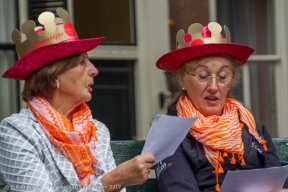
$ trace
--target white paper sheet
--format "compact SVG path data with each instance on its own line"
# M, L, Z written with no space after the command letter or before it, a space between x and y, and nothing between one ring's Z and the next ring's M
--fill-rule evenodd
M156 160L155 164L172 155L173 155L180 144L184 139L193 124L197 118L181 118L181 117L159 114L155 117L145 142L142 152L142 154L151 154L155 156Z
M226 176L221 187L221 188L220 192L232 192L230 191L237 192L276 192L281 191L285 182L285 180L288 174L288 169L287 165L282 167L278 167L258 169L245 170L233 171L228 171Z

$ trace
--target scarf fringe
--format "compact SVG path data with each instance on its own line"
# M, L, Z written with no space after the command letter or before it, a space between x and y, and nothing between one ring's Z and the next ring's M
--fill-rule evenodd
M219 157L218 159L219 163L223 163L224 161L223 157L222 156L220 152Z
M217 192L220 191L220 185L217 183L215 187L215 189Z
M218 182L219 175L220 173L224 173L224 171L221 165L219 164L218 163L218 168L216 168L214 172L216 179L216 184L215 189L216 191L220 191L220 186Z
M179 99L176 106L177 112L179 117L198 117L198 118L189 131L192 136L198 141L202 143L205 153L207 159L210 163L215 169L216 183L215 190L220 192L220 186L218 182L218 175L225 172L224 171L221 165L224 163L224 158L228 157L228 153L231 154L230 164L236 164L235 154L237 155L242 167L246 165L244 158L244 148L241 133L242 135L242 128L246 125L250 134L255 137L258 142L263 145L263 149L267 151L266 141L261 138L256 128L256 124L253 116L241 103L236 100L231 98L227 98L225 104L223 108L223 114L220 116L214 115L206 117L197 110L187 96L183 94ZM227 129L231 129L231 132L227 132ZM233 147L236 146L236 149Z
M230 163L232 164L236 164L236 160L234 156L234 153L232 153L232 155Z

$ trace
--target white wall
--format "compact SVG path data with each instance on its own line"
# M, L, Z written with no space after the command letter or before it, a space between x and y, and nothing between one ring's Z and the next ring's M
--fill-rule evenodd
M159 95L160 92L167 92L167 86L165 80L164 71L157 69L155 63L160 56L168 52L170 48L169 35L168 0L136 0L136 25L138 48L138 59L135 66L135 72L136 108L137 135L137 139L145 139L149 130L153 118L159 113L164 113L164 110L160 110Z
M0 110L0 121L5 117L9 116L13 113L18 112L17 99L15 95L17 90L16 85L16 81L14 80L3 78L0 77L0 89L1 87L0 96L1 105ZM8 0L1 0L0 3L0 43L6 44L7 43L12 44L11 35L12 30L14 30L16 25L15 20L16 22L15 13L15 2ZM0 51L0 74L2 75L7 69L13 65L15 56L13 50L6 51Z

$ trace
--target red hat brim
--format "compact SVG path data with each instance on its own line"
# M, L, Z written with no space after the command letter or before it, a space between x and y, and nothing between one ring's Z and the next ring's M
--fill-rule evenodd
M254 51L254 49L250 47L238 44L230 43L220 43L222 44L216 43L212 43L210 44L205 44L186 47L175 50L168 53L159 58L157 62L156 61L156 66L160 69L168 71L175 73L178 67L187 61L193 59L204 56L219 54L226 54L232 56L237 61L237 65L239 66L243 65L247 61L249 57Z
M68 41L44 46L31 51L16 61L14 65L5 72L2 77L6 78L10 78L18 80L25 80L26 77L33 72L45 66L46 65L65 57L78 53L83 52L87 52L97 47L104 39L104 37L100 37L98 38L94 38L79 40Z

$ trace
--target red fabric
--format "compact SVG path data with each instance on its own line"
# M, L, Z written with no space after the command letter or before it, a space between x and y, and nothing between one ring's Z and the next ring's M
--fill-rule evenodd
M190 42L191 40L191 35L188 33L187 32L184 36L184 43Z
M160 57L156 63L156 66L160 69L169 71L175 73L178 67L187 61L191 59L192 59L204 56L219 54L226 54L232 56L237 61L237 65L240 66L244 64L252 53L254 52L254 49L250 48L250 47L238 44L228 43L225 43L221 44L202 44L195 46L191 46L172 51Z
M205 56L219 54L226 54L232 56L237 62L238 67L242 65L247 61L249 57L254 51L254 49L250 47L244 45L232 43L209 43L205 44L202 39L196 39L191 42L190 46L182 48L177 49L165 54L157 60L156 65L159 69L165 70L170 72L175 73L178 67L187 61L195 58ZM202 32L202 38L211 38L211 32L208 28L208 26L204 26ZM188 32L183 36L184 43L190 42L192 37ZM221 31L219 36L224 37Z
M65 57L78 53L83 52L87 52L93 49L99 45L104 39L104 36L99 38L95 38L80 40L74 39L70 41L47 45L33 50L28 53L22 57L10 68L1 76L5 78L10 78L18 80L23 80L31 73L43 67L48 64Z
M203 28L202 35L203 38L207 38L211 37L211 32L208 28L208 26L204 26ZM223 36L222 32L220 32L220 36L223 38L224 38L224 34Z

